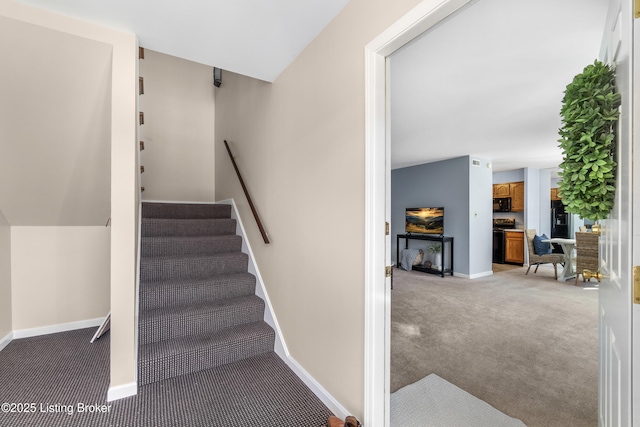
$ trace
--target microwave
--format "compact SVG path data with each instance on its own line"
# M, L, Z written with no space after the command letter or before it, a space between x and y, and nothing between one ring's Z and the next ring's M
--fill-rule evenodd
M493 201L493 212L511 212L511 198L507 197L505 198L494 198Z

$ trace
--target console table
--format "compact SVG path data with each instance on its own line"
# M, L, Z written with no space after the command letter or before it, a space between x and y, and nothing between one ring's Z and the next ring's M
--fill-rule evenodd
M443 277L447 274L453 275L454 262L453 253L453 247L454 241L453 237L449 236L425 234L406 234L402 235L397 235L397 261L396 265L400 268L400 255L401 251L400 246L400 239L405 239L405 249L408 249L410 240L418 240L439 242L441 246L442 262L442 270L427 268L422 265L412 267L413 270L434 274L439 274ZM445 268L447 258L445 249L448 247L448 258L450 261L450 268ZM445 246L445 243L449 243L450 244Z

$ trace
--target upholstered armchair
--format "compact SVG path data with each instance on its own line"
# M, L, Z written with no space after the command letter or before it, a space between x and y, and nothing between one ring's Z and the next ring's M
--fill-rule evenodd
M524 231L528 246L529 266L525 274L527 274L532 266L537 265L533 273L537 273L539 265L548 263L552 263L554 267L555 279L557 280L558 276L557 271L557 264L562 264L565 259L563 254L557 254L551 253L542 255L538 255L535 251L534 246L534 238L536 235L536 229L528 229Z

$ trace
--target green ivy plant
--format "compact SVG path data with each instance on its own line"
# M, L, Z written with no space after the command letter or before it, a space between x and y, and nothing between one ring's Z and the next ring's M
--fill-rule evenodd
M615 173L617 164L614 160L615 146L615 129L619 114L620 96L615 90L615 73L611 67L596 60L594 64L586 66L582 73L577 75L565 89L561 112L562 126L558 134L562 137L558 141L563 151L563 161L560 165L560 174L559 191L566 210L586 219L598 220L606 218L613 206L615 194Z

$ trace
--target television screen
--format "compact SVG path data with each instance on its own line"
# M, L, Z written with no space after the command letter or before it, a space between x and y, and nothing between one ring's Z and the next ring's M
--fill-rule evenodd
M436 234L444 235L444 207L437 207L435 208L406 208L406 214L405 233Z

